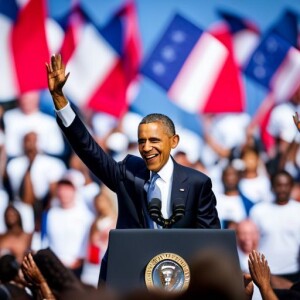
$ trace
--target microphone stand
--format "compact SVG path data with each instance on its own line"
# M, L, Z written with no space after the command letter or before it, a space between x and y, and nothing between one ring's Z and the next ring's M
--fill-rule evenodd
M149 203L148 208L149 214L153 221L157 222L156 223L164 228L171 228L171 226L180 220L185 214L185 205L183 204L174 204L173 209L173 213L170 218L166 219L163 216L161 212L161 200L157 198L153 198Z

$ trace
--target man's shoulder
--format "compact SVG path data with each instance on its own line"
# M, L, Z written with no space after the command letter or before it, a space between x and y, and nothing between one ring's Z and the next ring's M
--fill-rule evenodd
M142 158L135 155L129 154L126 155L126 156L120 163L125 165L127 169L128 168L133 169L137 169L137 170L146 168L146 165L143 159Z
M22 114L20 109L18 108L14 108L7 110L3 115L4 122L6 122L13 121L14 119L14 118L23 116L23 114Z
M283 117L282 113L294 113L295 109L295 108L291 102L287 101L288 102L281 103L277 105L273 108L271 112L271 116L282 117Z
M298 209L300 209L300 202L296 200L293 198L291 198L288 203L289 203L289 205L294 207Z
M251 209L251 215L260 215L264 216L265 214L265 212L269 212L273 208L275 204L274 201L260 201L256 203L255 203Z
M186 173L188 176L193 177L199 178L199 177L205 180L210 180L210 177L206 174L196 169L186 166L179 164L176 162L174 162L174 172L175 170L177 171Z
M145 165L145 163L143 159L142 158L132 154L127 154L124 159L123 161L129 163L137 163Z
M127 178L136 177L146 178L149 172L144 161L141 157L135 156L137 155L128 154L123 160L119 162L121 170L125 173Z

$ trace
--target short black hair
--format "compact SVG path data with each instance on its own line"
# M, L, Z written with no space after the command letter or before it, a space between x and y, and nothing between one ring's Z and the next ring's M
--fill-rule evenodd
M60 179L57 183L57 185L68 185L73 187L74 189L75 187L74 183L70 180L66 178L64 178Z
M11 203L9 203L5 210L4 215L5 224L8 229L9 229L10 226L9 225L7 221L8 215L9 210L13 210L17 215L18 219L18 223L19 227L23 229L23 225L22 218L20 211Z
M1 269L0 275L0 279L1 283L7 283L14 279L18 274L20 266L16 259L16 257L12 254L6 254L0 257L0 271Z
M171 136L175 135L176 133L175 126L172 120L167 116L163 114L157 113L151 113L153 114L149 114L142 119L138 125L145 124L156 122L161 122L167 130L167 133Z
M289 180L292 186L294 184L294 180L291 174L287 171L283 169L281 170L280 170L276 172L272 175L270 179L271 179L271 186L274 187L275 181L279 176L283 175L289 178Z

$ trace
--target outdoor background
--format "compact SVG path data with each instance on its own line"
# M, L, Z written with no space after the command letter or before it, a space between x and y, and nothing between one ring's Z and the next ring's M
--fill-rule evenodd
M216 23L221 21L217 11L219 9L223 9L250 20L256 24L260 30L262 35L272 26L286 9L292 9L295 13L300 13L300 1L294 0L267 0L263 1L257 0L246 1L236 0L184 0L135 0L136 6L140 33L142 50L142 57L149 55L151 51L175 14L178 13L185 17L203 30L207 30ZM187 114L181 110L171 102L165 91L152 81L143 76L140 82L139 91L132 105L133 110L140 110L143 105L145 109L141 113L149 113L149 103L153 107L153 111L167 113L172 116L175 122L182 123L184 118L184 123L193 130L198 131L198 116ZM96 0L83 0L81 3L100 26L104 25L111 17L116 10L125 2L121 0L100 1ZM266 94L266 89L253 81L243 76L246 92L246 111L253 115ZM53 14L58 14L66 8L71 2L66 0L64 1L50 1L50 8Z

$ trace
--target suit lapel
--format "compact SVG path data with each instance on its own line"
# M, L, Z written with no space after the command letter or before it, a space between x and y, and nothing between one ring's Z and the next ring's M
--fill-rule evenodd
M171 194L171 207L172 209L174 204L183 204L186 206L187 197L188 193L188 177L184 170L180 165L176 163L172 157L174 163L174 167L172 187ZM141 206L142 216L140 217L140 221L143 226L147 228L147 220L145 214L147 214L147 199L146 192L144 188L145 184L150 178L150 171L145 167L140 170L136 175L135 180L135 187L138 199L137 200Z
M188 193L188 177L186 173L184 171L179 164L177 164L173 159L174 163L174 167L173 178L171 196L171 208L173 208L174 203L177 204L183 204L186 206L187 197Z

